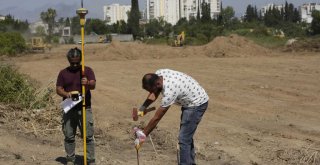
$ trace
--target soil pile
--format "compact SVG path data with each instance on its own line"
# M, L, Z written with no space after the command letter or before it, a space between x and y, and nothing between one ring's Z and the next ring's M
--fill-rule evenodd
M270 55L271 51L268 49L258 45L247 39L243 37L236 35L231 35L227 37L221 36L223 37L217 37L211 42L201 48L204 52L202 53L209 57L236 57L243 56L241 57L250 56L266 56Z
M320 39L315 38L313 39L293 39L289 40L284 49L285 52L320 52ZM290 42L291 41L293 42Z
M94 57L101 60L111 61L116 60L126 60L149 59L170 59L174 58L195 57L229 57L262 56L267 56L271 54L270 50L254 43L243 37L236 35L232 35L227 37L217 37L211 42L206 45L202 46L196 46L174 47L169 46L165 45L146 45L140 42L124 42L114 41L108 45L94 45L95 48L90 51L86 51L89 54L97 55Z

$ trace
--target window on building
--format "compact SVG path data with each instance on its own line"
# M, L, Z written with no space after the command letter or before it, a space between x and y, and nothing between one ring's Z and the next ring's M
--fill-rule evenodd
M106 16L105 19L108 23L109 22L111 21L111 17L110 16Z

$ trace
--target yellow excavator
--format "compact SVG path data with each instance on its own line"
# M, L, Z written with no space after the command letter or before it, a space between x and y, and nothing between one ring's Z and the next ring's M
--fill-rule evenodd
M46 45L45 44L42 38L40 37L32 37L31 40L31 47L32 51L36 51L38 50L44 52L45 50Z
M172 46L179 47L180 47L184 45L185 41L185 32L183 31L178 35L177 35L174 41L174 45Z

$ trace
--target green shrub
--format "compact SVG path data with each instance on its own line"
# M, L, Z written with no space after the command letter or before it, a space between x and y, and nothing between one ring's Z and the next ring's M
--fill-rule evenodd
M14 32L0 32L0 55L6 55L13 56L19 53L20 53L24 52L27 48L24 38L22 37L20 33Z
M257 37L261 37L270 36L270 35L267 28L265 27L257 27L253 29L252 33L249 34L252 35L253 35Z
M48 104L51 99L51 93L53 92L52 90L48 90L39 95L35 82L25 75L18 73L16 69L13 68L13 66L5 65L1 64L0 67L0 102L7 104L14 104L19 106L23 108L40 108L44 107Z
M155 44L164 45L168 44L168 39L165 37L162 37L158 38L153 38L144 40L144 43L149 44Z
M74 38L72 37L70 37L67 43L70 44L75 44Z
M53 36L52 38L52 42L55 44L59 44L59 41L60 37L58 36Z
M298 24L291 23L289 24L290 23L286 24L286 25L282 27L283 32L285 33L286 37L302 37L306 36L307 33L303 26Z
M231 32L237 34L239 35L244 36L246 36L249 32L250 34L250 29L238 29Z

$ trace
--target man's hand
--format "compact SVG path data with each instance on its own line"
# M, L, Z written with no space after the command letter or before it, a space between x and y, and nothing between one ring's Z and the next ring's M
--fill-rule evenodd
M87 77L83 77L81 80L81 84L84 85L89 85L89 81L88 81Z
M136 138L134 142L135 144L135 148L138 149L139 149L146 139L146 135L144 134L142 130L137 127L134 127L134 130Z

